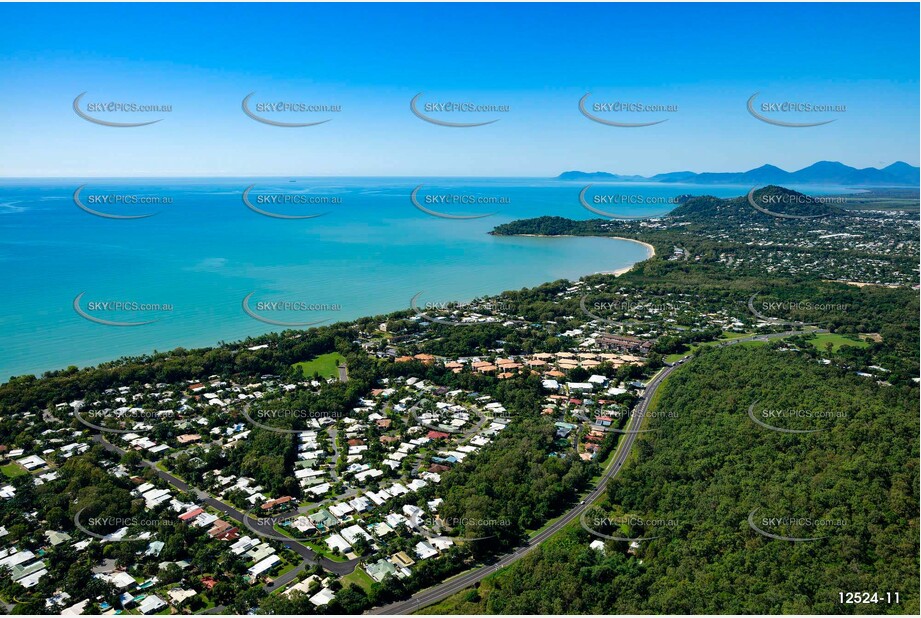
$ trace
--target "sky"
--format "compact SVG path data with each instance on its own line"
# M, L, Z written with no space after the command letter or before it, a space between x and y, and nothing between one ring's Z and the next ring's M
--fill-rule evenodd
M9 177L226 176L552 176L571 169L647 175L670 171L741 171L769 163L791 171L821 160L834 160L858 167L881 167L898 160L919 164L919 4L682 4L118 4L0 5L0 22L7 26L0 42L0 135L0 176ZM114 102L171 105L171 112L87 114L119 123L162 119L153 125L127 128L102 126L77 116L72 101L85 91L81 104ZM331 121L311 127L279 127L255 121L242 112L241 100L253 91L252 104L275 101L340 106L340 112L264 113L260 116L282 122ZM747 112L746 101L759 92L757 103L804 102L843 106L843 111L799 113L765 111L764 116L790 122L836 121L820 126L793 129L760 121ZM448 122L499 121L476 127L446 127L420 119L410 111L410 100L420 92L419 105L449 101L508 107L506 112L426 113L429 117ZM667 121L647 127L614 127L592 121L579 112L579 100L589 92L589 103L626 102L675 107L669 112L599 112L594 115L617 122Z

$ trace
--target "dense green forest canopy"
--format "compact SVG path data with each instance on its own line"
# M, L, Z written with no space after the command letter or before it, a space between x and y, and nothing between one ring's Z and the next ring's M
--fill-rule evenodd
M632 462L610 485L602 508L612 520L627 513L654 525L623 530L630 537L662 535L640 544L636 557L627 553L627 543L606 540L604 553L587 547L596 538L576 523L505 571L483 582L477 593L463 593L429 610L483 613L630 613L832 613L879 612L918 613L918 436L917 389L877 386L779 347L733 347L704 351L667 381L654 409L664 413L647 421L653 430L640 438ZM822 429L811 434L791 434L768 430L751 421L747 408L756 401L773 409L836 413L830 418L793 417L786 428ZM900 606L839 604L839 591L899 591ZM759 508L757 522L770 531L792 537L825 536L813 542L791 542L762 537L748 525L748 516ZM826 525L771 526L764 518L806 518Z

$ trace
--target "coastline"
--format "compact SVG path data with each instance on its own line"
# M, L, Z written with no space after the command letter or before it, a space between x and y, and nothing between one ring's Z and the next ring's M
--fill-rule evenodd
M570 238L583 237L608 238L636 243L645 247L647 251L647 255L646 260L652 259L656 254L654 246L649 243L635 239L615 236L593 236L571 235L562 234L558 235L532 234L516 234L511 236L545 238ZM599 271L591 274L607 274L619 276L633 269L637 262L629 266L611 271Z
M632 242L642 245L647 249L647 255L646 260L654 258L656 254L654 246L649 243L639 240L621 237L610 237L610 238ZM603 271L598 274L611 274L616 277L626 273L633 269L639 262L636 262L630 266L608 272L609 271Z
M132 350L87 354L83 359L75 360L71 357L60 362L50 361L31 368L10 368L2 372L9 375L0 377L0 385L8 384L14 377L31 375L40 378L45 372L59 372L72 365L81 370L98 367L105 364L137 356L151 355L157 352L164 353L171 353L180 348L196 350L221 348L221 344L240 344L248 338L258 339L271 334L277 334L286 329L270 329L259 332L211 336L201 334L172 342L146 345L142 345ZM600 274L619 276L633 269L637 263L650 259L656 255L655 248L649 243L629 238L610 236L517 234L512 236L555 238L610 238L632 242L645 246L647 254L645 258L625 267L614 270L603 270L584 272L575 277ZM377 308L351 318L342 317L335 322L351 322L371 316L386 315L405 310L405 306L388 309ZM496 296L514 287L508 287L487 295ZM546 280L526 287L535 287L553 279Z

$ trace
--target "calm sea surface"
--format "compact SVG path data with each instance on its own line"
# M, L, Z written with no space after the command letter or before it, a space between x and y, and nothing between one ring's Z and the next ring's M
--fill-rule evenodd
M283 329L248 316L241 303L250 294L248 307L261 316L280 322L333 322L409 308L411 298L421 292L416 304L449 302L627 266L646 258L647 250L639 244L614 239L494 237L487 234L495 225L520 218L553 215L582 219L598 218L579 204L581 184L539 179L274 178L270 179L0 180L0 263L3 273L4 301L0 316L0 383L15 375L97 363L121 356L210 345ZM594 207L619 215L660 214L671 208L662 201L684 193L738 196L750 187L618 184L595 184L586 197ZM119 215L158 213L143 219L117 220L91 215L77 206L73 194L80 185L79 203L98 212ZM479 219L447 219L427 214L411 203L411 192L421 184L415 198L422 208L448 215L497 214ZM241 198L250 185L249 204L266 212L285 215L324 214L312 219L280 219L256 213ZM73 303L82 294L76 307L91 317L114 322L153 322L138 326L109 326L81 317ZM595 194L613 195L620 203L594 204ZM272 308L271 302L295 303L287 309Z

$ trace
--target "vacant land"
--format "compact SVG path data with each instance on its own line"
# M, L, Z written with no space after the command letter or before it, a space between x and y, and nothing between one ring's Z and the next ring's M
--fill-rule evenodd
M3 475L9 478L13 478L24 475L28 473L24 468L15 462L10 463L1 467L0 466L0 471L2 471Z
M356 568L353 572L341 578L341 582L344 588L346 588L352 584L356 584L369 592L374 582L363 570L364 569Z
M338 376L338 365L345 363L345 358L337 352L334 352L318 356L308 361L304 361L292 364L292 366L300 369L305 378L310 378L318 375L323 378L333 378Z
M832 343L832 351L837 352L843 346L853 346L859 348L865 348L870 344L866 341L847 337L843 335L832 333L823 333L815 336L810 342L817 350L825 350L828 343Z

